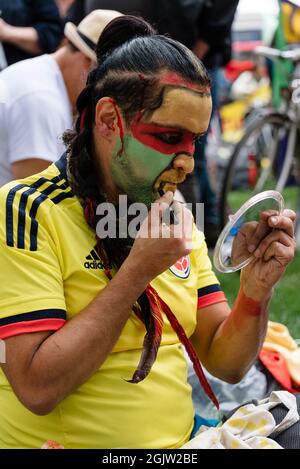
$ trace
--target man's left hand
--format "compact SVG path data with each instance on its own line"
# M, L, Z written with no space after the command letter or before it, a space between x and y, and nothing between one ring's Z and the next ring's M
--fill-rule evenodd
M241 285L246 296L255 300L259 301L271 295L272 288L280 279L284 273L288 264L293 260L296 247L296 243L294 235L294 222L296 218L295 212L291 210L284 210L282 214L274 215L274 212L262 212L256 228L247 239L248 251L253 253L254 259L248 266L242 269L241 278Z

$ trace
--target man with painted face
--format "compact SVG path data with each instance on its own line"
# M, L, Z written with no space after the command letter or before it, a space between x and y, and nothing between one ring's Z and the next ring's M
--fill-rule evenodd
M185 175L191 172L194 165L193 154L195 138L205 132L211 111L211 98L208 86L199 87L188 85L174 74L167 72L162 74L160 78L161 89L161 106L153 110L144 109L137 113L129 127L129 132L122 136L114 151L111 163L111 177L116 185L129 196L130 200L143 202L149 207L151 203L155 201L160 190L164 192L170 191L174 192L178 184L185 180ZM99 101L95 111L102 112L102 108L107 105L105 101ZM98 135L98 144L101 145L102 139ZM196 117L199 110L200 119ZM116 112L121 122L117 108ZM112 106L109 99L108 106Z
M97 47L98 66L92 71L77 104L79 115L75 129L66 136L68 147L67 155L42 173L4 187L0 192L1 221L0 225L1 249L0 337L5 341L5 357L0 376L0 448L37 448L50 438L66 448L178 448L189 440L194 428L194 412L182 343L186 347L200 381L210 398L217 404L215 396L203 376L200 360L211 373L231 383L237 382L251 366L263 342L268 317L267 310L273 287L294 255L293 212L287 211L274 219L267 216L269 226L278 228L259 243L254 235L249 241L249 251L255 250L256 260L242 271L240 292L232 311L211 268L204 237L192 223L190 212L173 200L175 188L193 168L194 140L207 130L211 111L210 82L202 63L188 49L170 38L158 36L147 23L140 19L125 16L112 21L102 34ZM101 238L96 234L98 222L102 220L101 203L118 204L120 196L127 195L132 202L143 202L149 211L135 240L109 237ZM176 214L176 225L162 221L171 204Z

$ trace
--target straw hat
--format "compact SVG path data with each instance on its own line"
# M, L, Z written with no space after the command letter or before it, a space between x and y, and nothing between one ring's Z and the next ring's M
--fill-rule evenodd
M100 35L108 23L113 20L113 19L122 15L120 12L111 10L97 9L88 14L77 26L71 22L67 22L65 26L64 33L65 35L74 46L91 59L96 62L96 55L94 51Z

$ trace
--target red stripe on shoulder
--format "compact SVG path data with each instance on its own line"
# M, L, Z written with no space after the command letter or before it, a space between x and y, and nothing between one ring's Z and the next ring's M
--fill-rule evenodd
M49 331L55 331L59 329L67 322L63 319L51 318L43 319L28 321L24 321L16 323L10 324L5 325L0 327L0 339L7 339L7 338L22 334L34 332Z
M223 302L227 302L226 296L225 295L223 291L220 291L212 293L206 295L199 298L198 299L198 309L202 309L208 306L218 303Z

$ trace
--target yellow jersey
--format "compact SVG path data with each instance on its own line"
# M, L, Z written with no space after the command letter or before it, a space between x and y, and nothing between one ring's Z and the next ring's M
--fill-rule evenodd
M29 411L19 402L3 372L0 369L0 448L40 448L46 440L55 440L66 448L177 448L189 440L193 426L194 412L190 387L187 382L187 365L179 339L165 317L162 339L157 358L148 377L138 385L125 381L132 377L140 358L146 328L138 317L132 312L116 344L106 360L90 379L68 396L48 415L38 416ZM55 332L87 306L109 282L95 248L95 233L86 223L80 202L72 193L66 177L66 160L64 155L60 160L41 173L17 182L12 182L0 189L0 286L0 340L20 334L49 330ZM212 270L203 234L195 230L194 236L197 247L192 252L154 280L152 284L164 301L169 305L189 337L193 334L196 324L197 307L203 307L225 300L224 295Z

